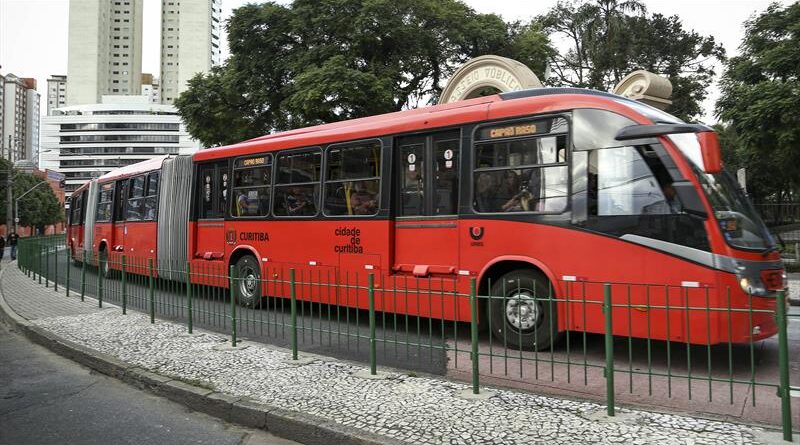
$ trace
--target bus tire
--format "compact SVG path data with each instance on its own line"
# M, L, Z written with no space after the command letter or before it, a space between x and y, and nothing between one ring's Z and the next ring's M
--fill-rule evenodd
M256 307L261 300L261 292L260 269L258 261L252 255L246 255L238 259L234 267L235 273L234 293L237 304L246 307Z
M506 273L492 285L490 292L491 298L491 325L492 335L509 347L520 349L544 350L552 347L557 337L557 303L552 299L549 280L540 272L528 269L521 269Z

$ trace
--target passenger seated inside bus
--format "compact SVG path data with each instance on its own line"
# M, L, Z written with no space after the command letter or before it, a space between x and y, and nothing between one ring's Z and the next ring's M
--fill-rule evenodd
M359 215L371 215L376 213L377 206L376 193L370 192L365 181L356 181L353 186L350 197L350 206L352 210L352 214Z
M303 187L291 187L286 196L286 207L288 215L295 216L313 216L317 212Z

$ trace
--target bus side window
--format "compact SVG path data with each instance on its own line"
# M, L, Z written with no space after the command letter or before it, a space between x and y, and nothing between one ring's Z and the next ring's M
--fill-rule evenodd
M159 182L160 176L158 172L154 172L149 175L147 183L147 188L144 201L144 210L142 218L146 220L155 220L157 213L159 190Z
M111 221L114 192L114 183L101 184L98 199L98 204L96 210L96 216L95 220L98 222L107 222Z
M283 153L277 156L277 178L273 203L273 215L278 216L309 217L317 215L318 211L321 170L321 151L316 149L295 152Z
M484 213L518 212L560 213L566 209L568 192L567 141L567 122L565 118L558 117L530 121L503 123L482 128L478 135L482 139L476 143L473 185L474 210Z
M354 215L369 216L377 214L380 202L380 193L381 144L378 140L346 146L335 146L329 147L326 153L327 159L327 170L325 178L325 214L334 216L345 215Z
M138 176L130 180L129 192L128 192L126 212L126 219L130 221L137 221L143 219L141 214L144 194L145 180L145 176Z
M272 175L272 154L266 154L257 157L241 158L234 161L231 208L231 217L262 217L268 215L270 206Z

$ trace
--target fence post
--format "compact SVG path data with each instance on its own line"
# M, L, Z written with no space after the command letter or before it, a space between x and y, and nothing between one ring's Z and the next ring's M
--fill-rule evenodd
M43 270L42 263L43 256L42 251L42 244L41 240L37 243L38 259L38 282L41 286L42 282L42 274Z
M55 243L53 247L54 263L54 268L55 270L53 282L54 284L54 291L58 293L58 280L59 272L58 274L59 269L58 258L57 248L59 243Z
M103 267L102 260L98 252L98 261L97 259L98 267L97 273L98 281L98 307L102 308L103 298Z
M49 280L50 276L49 274L50 270L49 266L50 252L49 244L48 246L46 242L45 244L46 248L45 255L45 288L49 287Z
M291 338L292 360L298 360L298 348L297 344L298 340L297 335L297 308L296 293L295 268L290 268L290 299L291 321Z
M70 280L71 258L71 248L68 244L65 250L66 264L66 284L65 288L66 297L70 297Z
M615 416L614 369L614 347L613 342L612 313L613 307L611 301L611 284L607 283L604 286L604 297L603 310L605 322L605 357L606 361L604 373L606 378L607 386L606 390L607 406L607 412L608 416Z
M80 295L81 301L84 301L85 294L85 290L86 268L86 257L85 250L84 250L82 255L81 270L81 280Z
M155 307L154 284L153 259L149 257L148 262L148 274L149 296L149 306L150 318L151 324L154 324L155 318Z
M235 266L231 265L229 271L230 302L231 320L231 343L234 348L237 342L236 337L237 334L236 329L236 309L235 286L235 279L234 274L235 270Z
M370 273L368 277L369 316L369 329L370 329L369 345L370 375L376 375L376 326L375 307L374 284L374 274Z
M790 442L793 440L792 431L791 405L790 390L787 323L785 291L780 289L777 293L776 314L778 328L779 354L779 369L780 385L778 390L778 394L781 398L781 407L782 421L783 439Z
M191 267L190 262L186 262L186 288L187 300L188 322L188 333L192 335L193 327L193 312L192 301L191 278Z
M127 303L126 274L127 276L126 269L126 257L123 253L121 260L121 270L122 268L121 275L122 273L121 282L122 304L122 312L125 316L127 312Z
M471 328L471 352L472 374L472 390L473 394L479 394L479 373L478 350L478 318L476 290L476 280L474 277L470 279L470 294Z

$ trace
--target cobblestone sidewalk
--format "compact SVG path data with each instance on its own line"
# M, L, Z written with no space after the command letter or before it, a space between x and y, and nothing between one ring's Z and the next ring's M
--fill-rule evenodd
M9 306L22 312L35 324L71 341L156 373L239 397L248 397L270 405L308 414L412 444L545 444L614 443L647 444L736 444L769 443L778 436L755 427L674 415L619 409L616 419L605 416L605 407L594 403L580 402L502 390L492 391L495 396L484 400L466 400L458 395L468 389L466 385L439 379L413 376L390 370L383 372L386 378L378 380L358 377L367 370L360 366L319 357L305 365L292 364L287 351L265 345L246 342L234 349L228 346L227 337L207 332L187 335L185 326L162 321L151 324L145 315L133 312L123 316L118 308L97 309L94 301L81 304L76 296L69 298L44 289L13 267L4 270L0 286Z

